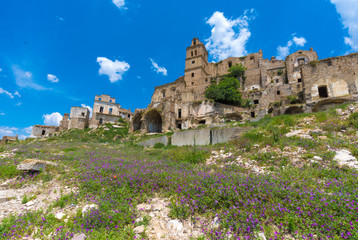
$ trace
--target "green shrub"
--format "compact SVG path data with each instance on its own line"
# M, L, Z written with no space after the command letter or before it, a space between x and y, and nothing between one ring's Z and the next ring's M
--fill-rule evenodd
M240 85L239 81L235 78L233 77L225 77L217 84L213 84L209 86L206 90L205 95L208 99L211 99L217 102L223 103L226 104L231 104L240 106L242 103L242 98L241 94L238 90L238 89Z
M356 128L358 128L358 113L352 113L349 118L348 120L348 124L353 127Z
M154 146L155 149L160 149L165 148L165 145L162 143L156 143Z
M20 172L17 170L15 165L0 165L0 179L8 179L13 177L19 175Z

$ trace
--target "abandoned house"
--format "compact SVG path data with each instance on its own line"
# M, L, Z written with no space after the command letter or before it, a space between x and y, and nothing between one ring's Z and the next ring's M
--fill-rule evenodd
M59 131L59 127L55 126L39 125L34 125L32 129L32 136L37 137L50 137L55 135L55 133Z
M1 142L0 140L0 145L3 144L10 142L14 142L14 141L18 140L18 135L14 136L15 137L11 136L3 136Z
M257 53L252 53L242 57L230 57L217 63L208 63L208 53L203 43L195 37L186 51L184 75L173 82L156 87L149 106L145 109L136 109L130 125L130 132L152 133L183 129L195 128L202 124L211 124L234 120L236 121L258 119L266 115L294 114L306 112L319 111L335 104L357 100L358 95L358 54L356 53L345 56L319 60L317 54L312 48L308 51L301 50L287 56L285 60L277 60L274 56L270 59L263 59L262 49ZM205 98L205 91L210 84L214 84L227 74L230 67L236 64L243 64L246 68L244 76L240 78L240 88L243 98L250 99L252 104L249 108L245 108L217 103Z

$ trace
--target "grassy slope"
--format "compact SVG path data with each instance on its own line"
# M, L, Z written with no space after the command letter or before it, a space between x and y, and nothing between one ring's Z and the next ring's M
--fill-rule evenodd
M18 176L19 180L12 184L14 188L33 182L44 181L55 178L67 185L79 187L79 193L64 196L44 211L9 217L0 224L0 239L21 239L21 236L34 234L36 227L42 227L34 236L43 239L51 233L51 237L63 239L79 232L85 232L90 239L132 239L134 235L132 229L137 224L133 221L139 216L134 206L156 195L171 198L171 214L173 218L185 219L195 216L204 216L209 221L217 216L220 223L219 229L205 229L205 239L225 239L229 236L236 237L253 237L258 230L264 232L267 238L322 239L330 238L335 239L358 239L357 205L358 199L357 188L358 184L357 171L344 167L340 167L332 160L334 155L332 148L348 148L358 157L357 135L358 121L357 114L346 120L339 119L334 110L324 112L291 116L267 117L256 123L247 124L256 127L241 138L227 144L203 147L170 147L146 150L133 144L132 138L125 137L127 129L98 130L90 134L86 131L75 130L58 137L52 138L46 141L26 141L7 146L4 150L17 148L15 157L0 160L0 178L5 179ZM37 158L61 163L60 167L54 168L35 176L20 177L14 166L20 161L27 158ZM74 204L86 203L91 202L98 204L100 208L84 216L79 212L70 217L68 223L54 218L53 211ZM271 173L264 175L256 175L243 166L225 164L235 160L239 156L249 159L255 159L259 166L265 166ZM272 149L283 149L288 146L294 149L301 148L306 151L300 164L293 164L291 160L276 151L261 152L257 150L268 146ZM284 135L298 125L310 129L321 128L323 133L313 134L313 139L288 138ZM232 157L220 160L224 167L203 164L213 150L222 150L233 153ZM312 164L307 160L316 155L323 158L321 164ZM121 135L125 141L113 141L114 135ZM328 139L321 138L324 134ZM54 155L60 152L64 155Z

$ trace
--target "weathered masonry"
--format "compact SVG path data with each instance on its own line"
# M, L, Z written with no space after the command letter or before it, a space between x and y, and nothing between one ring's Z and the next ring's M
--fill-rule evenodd
M55 133L59 131L59 127L55 126L38 125L34 125L32 129L32 136L37 137L50 137L55 135Z
M259 118L265 115L295 114L304 112L319 111L333 104L358 100L358 53L340 57L318 60L317 54L312 48L308 51L300 50L288 56L283 60L278 60L274 57L264 60L262 50L243 57L230 57L217 63L208 63L208 53L203 43L195 37L186 51L184 75L173 82L156 87L149 106L145 109L137 109L132 119L130 128L131 132L139 131L145 133L165 132L171 130L195 128L202 124L208 125L233 120L238 121ZM242 64L246 67L245 76L239 79L243 97L251 100L252 104L250 108L243 108L216 103L205 98L205 92L206 88L227 74L230 67L236 64Z

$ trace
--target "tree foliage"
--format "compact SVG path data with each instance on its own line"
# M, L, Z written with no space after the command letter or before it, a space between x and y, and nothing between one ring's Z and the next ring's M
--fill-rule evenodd
M215 101L226 104L231 104L241 106L243 105L242 95L239 91L240 85L238 78L242 77L245 71L245 67L241 64L233 65L229 70L229 74L222 79L219 83L214 83L207 88L205 94L206 97Z

